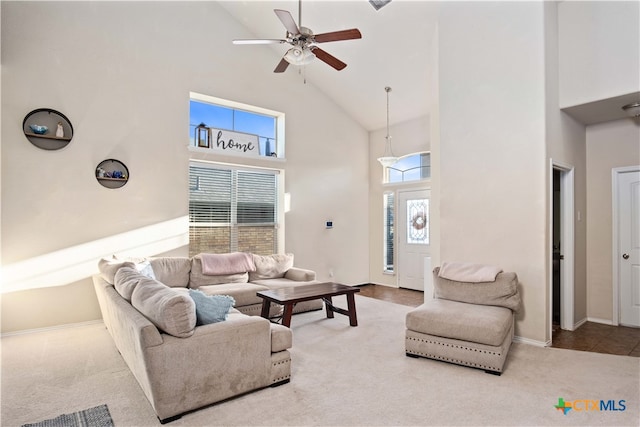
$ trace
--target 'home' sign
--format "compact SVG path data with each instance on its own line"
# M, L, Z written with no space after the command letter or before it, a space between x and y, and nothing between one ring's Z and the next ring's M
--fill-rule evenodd
M210 128L211 135L210 140L210 148L217 151L238 154L248 156L259 156L259 144L257 135Z

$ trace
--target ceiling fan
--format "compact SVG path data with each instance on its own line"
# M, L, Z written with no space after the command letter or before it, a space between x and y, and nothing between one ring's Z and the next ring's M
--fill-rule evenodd
M286 33L285 39L249 39L233 40L233 44L280 44L287 43L292 46L286 53L274 70L275 73L281 73L285 71L290 64L297 65L306 65L313 61L316 57L330 66L339 71L345 68L348 65L317 46L321 43L363 38L360 31L356 28L319 34L315 34L308 28L296 24L292 16L289 11L278 9L273 10L283 24L287 32ZM299 16L298 20L301 24L301 0L299 1Z

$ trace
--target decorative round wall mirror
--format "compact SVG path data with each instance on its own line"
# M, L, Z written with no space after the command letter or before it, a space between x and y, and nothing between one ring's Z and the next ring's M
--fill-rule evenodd
M96 178L102 186L113 189L122 187L128 182L129 176L129 171L125 164L118 160L114 159L108 159L102 161L96 168Z
M26 115L23 121L23 131L27 139L35 146L41 149L48 150L58 150L67 146L73 137L73 126L67 117L60 112L49 108L41 108L32 111Z

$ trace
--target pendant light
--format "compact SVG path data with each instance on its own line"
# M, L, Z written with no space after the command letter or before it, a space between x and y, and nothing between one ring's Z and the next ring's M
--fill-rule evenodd
M389 93L392 89L389 87L384 87L387 94L387 130L385 150L383 156L377 159L383 167L389 167L396 163L398 159L393 153L391 147L391 137L389 133Z

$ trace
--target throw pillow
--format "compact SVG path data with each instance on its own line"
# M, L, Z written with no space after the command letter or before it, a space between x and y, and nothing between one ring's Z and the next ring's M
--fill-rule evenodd
M191 259L187 257L159 257L155 258L150 258L150 264L153 270L157 280L170 287L185 287L189 282L189 277L191 269Z
M249 281L265 279L282 278L288 270L293 267L294 259L294 254L275 254L266 256L262 256L253 254L256 271L254 272L249 272Z
M463 302L471 304L487 305L504 307L516 312L520 310L522 302L518 289L518 278L516 272L502 272L497 275L495 281L491 282L461 282L447 279L439 276L440 267L436 267L433 271L434 296L439 299L443 299Z
M122 267L134 267L135 263L128 260L124 260L118 259L114 256L107 258L103 258L99 260L98 265L99 270L101 277L109 283L114 284L115 276L118 270Z
M140 262L135 265L136 270L142 274L143 275L152 279L156 279L156 277L153 269L148 259L144 261Z
M189 294L195 303L196 311L197 325L202 325L220 322L226 320L229 310L234 306L235 302L233 297L226 295L208 295L201 291L190 289Z

